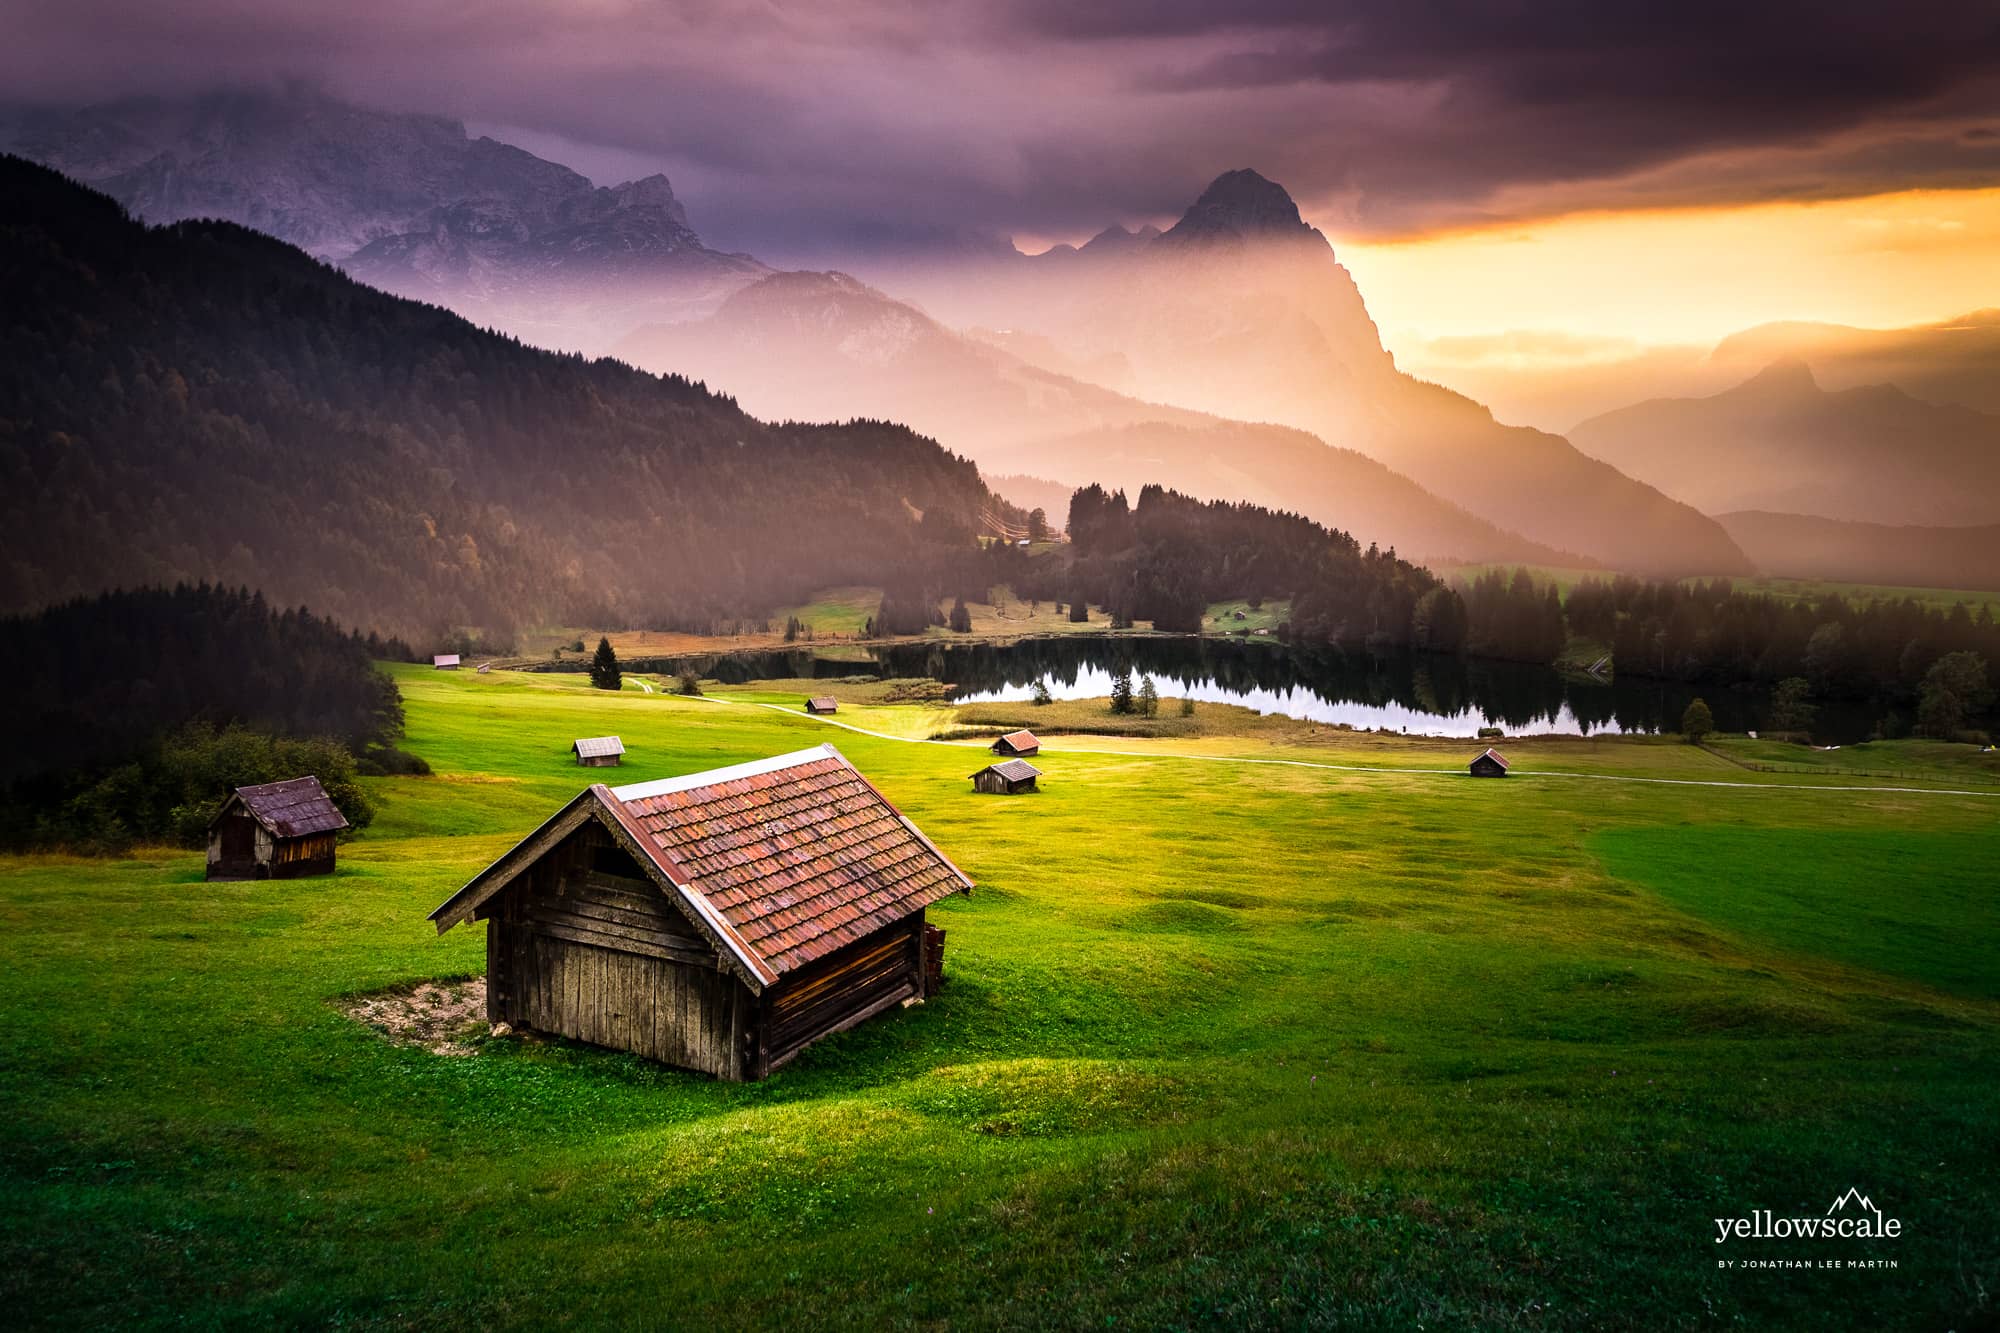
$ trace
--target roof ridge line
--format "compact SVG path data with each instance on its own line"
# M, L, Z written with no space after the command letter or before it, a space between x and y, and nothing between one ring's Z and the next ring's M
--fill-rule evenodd
M612 797L622 803L702 788L798 766L830 757L845 760L831 745L824 744L806 749L703 771L607 789Z

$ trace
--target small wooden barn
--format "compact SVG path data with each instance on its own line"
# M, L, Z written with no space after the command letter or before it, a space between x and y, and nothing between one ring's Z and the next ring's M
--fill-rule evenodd
M461 660L459 654L438 654L433 656L433 666L435 670L458 670Z
M804 710L812 714L832 714L837 712L837 700L831 696L820 696L807 699Z
M238 788L229 796L208 827L207 880L282 879L328 874L334 872L336 837L350 825L314 776Z
M927 946L926 907L974 884L831 745L705 772L615 788L594 784L430 915L441 933L469 919L486 921L488 1019L609 1047L734 1081L762 1078L818 1039L929 993L938 971Z
M622 740L616 736L581 738L574 741L571 748L579 766L598 767L620 766L624 750Z
M1506 777L1510 765L1506 757L1495 749L1489 748L1473 760L1469 766L1471 775L1475 777Z
M1034 791L1041 772L1022 759L1013 759L987 766L971 775L975 791L988 794L1016 794Z
M1038 754L1040 741L1030 731L1020 730L1003 736L997 739L990 748L993 754L1011 757L1026 757Z

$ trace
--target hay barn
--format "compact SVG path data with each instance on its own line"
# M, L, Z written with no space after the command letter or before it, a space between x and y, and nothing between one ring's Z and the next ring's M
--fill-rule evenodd
M1038 754L1039 748L1039 741L1031 731L1021 730L1003 736L997 739L990 748L993 754L1011 757L1026 757Z
M836 712L838 707L837 700L831 696L820 696L807 699L804 710L813 714L832 714Z
M468 920L486 921L488 1019L617 1049L731 1080L761 1079L817 1040L929 993L936 981L941 933L926 926L927 907L974 884L833 747L828 745L707 772L621 787L592 786L430 914L440 933Z
M284 879L329 874L335 870L337 833L350 825L314 776L237 788L208 825L207 880Z
M439 654L433 656L433 667L437 670L458 670L461 660L458 654Z
M1022 759L1012 759L1001 763L990 765L970 775L976 791L988 794L1019 794L1035 790L1040 771Z
M571 748L579 766L598 767L620 766L624 752L621 738L614 736L592 738L581 738L574 741Z
M1506 777L1510 766L1507 758L1495 749L1489 748L1470 762L1469 771L1473 777Z

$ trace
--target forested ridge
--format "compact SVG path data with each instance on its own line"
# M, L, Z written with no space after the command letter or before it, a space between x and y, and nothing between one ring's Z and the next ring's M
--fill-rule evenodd
M230 223L194 222L147 229L108 198L15 157L0 170L0 477L0 520L9 535L0 574L0 610L27 610L112 587L210 580L258 588L274 600L424 641L470 625L500 636L526 623L697 625L714 616L758 613L830 583L873 581L972 542L971 528L988 496L974 466L898 425L766 425L697 383L531 348L438 309L374 292L282 243Z
M301 608L278 608L249 590L187 585L102 594L0 621L0 677L9 683L11 706L0 714L0 846L49 841L87 847L197 837L217 803L235 786L316 774L357 827L367 822L368 808L353 777L360 768L422 769L419 762L393 748L404 726L399 692L376 660L411 656L409 644L351 631Z
M1417 606L1439 581L1427 570L1373 546L1363 549L1352 536L1299 515L1240 502L1200 501L1158 486L1145 486L1131 505L1123 493L1092 484L1073 493L1067 521L1073 555L1065 584L1047 590L1048 595L1105 606L1115 621L1150 620L1159 631L1198 632L1208 603L1232 597L1292 598L1292 632L1302 638L1369 643L1379 647L1408 644L1420 635Z

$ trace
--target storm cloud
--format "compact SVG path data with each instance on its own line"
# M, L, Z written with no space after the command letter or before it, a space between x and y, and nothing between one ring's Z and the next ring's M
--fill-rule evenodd
M1582 209L1836 197L1918 186L1963 187L2000 183L2000 11L1988 3L1763 5L1439 0L1370 4L1062 2L769 4L384 0L182 0L165 7L120 0L1 0L0 88L17 100L59 105L301 78L368 105L451 114L605 180L664 169L711 242L790 263L895 245L961 243L971 231L1054 239L1087 234L1110 222L1169 221L1214 174L1247 164L1288 185L1310 218L1339 236L1376 238Z

